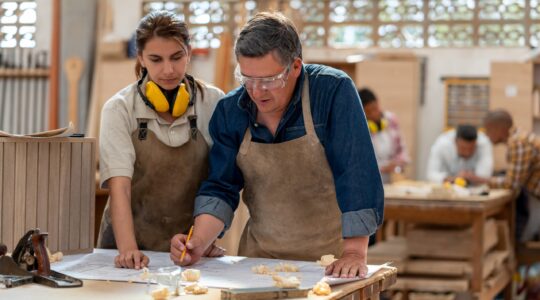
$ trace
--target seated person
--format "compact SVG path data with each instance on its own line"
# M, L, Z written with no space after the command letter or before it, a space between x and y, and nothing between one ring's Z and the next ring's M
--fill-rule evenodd
M377 160L383 183L390 183L390 173L401 173L404 167L409 161L408 155L403 141L401 135L397 119L394 114L388 111L381 111L377 98L371 90L365 88L358 90L366 117L371 135L371 137Z
M472 173L482 177L490 177L493 171L493 159L492 146L489 140L484 133L478 132L476 127L472 125L459 125L456 130L451 130L440 135L432 146L430 152L427 168L427 179L432 182L441 183L446 181L453 182L456 177L463 177L467 173Z
M487 114L484 120L484 126L486 130L486 134L493 144L507 144L507 158L508 166L504 175L492 177L488 176L481 177L469 173L465 178L474 183L486 183L492 188L500 188L511 189L516 193L524 191L528 200L528 220L522 233L521 238L522 242L528 241L537 238L540 230L540 139L534 133L522 131L514 127L512 118L507 111L501 109L491 111ZM518 198L518 210L520 204Z

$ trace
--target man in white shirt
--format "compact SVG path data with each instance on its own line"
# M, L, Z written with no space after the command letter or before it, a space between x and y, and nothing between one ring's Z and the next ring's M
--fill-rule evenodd
M444 133L437 138L431 149L427 167L427 179L432 182L441 183L447 181L451 182L457 177L459 177L466 173L473 173L478 176L485 177L490 177L493 170L493 159L492 146L489 140L485 134L477 131L476 127L471 125L459 125L456 130L452 130Z

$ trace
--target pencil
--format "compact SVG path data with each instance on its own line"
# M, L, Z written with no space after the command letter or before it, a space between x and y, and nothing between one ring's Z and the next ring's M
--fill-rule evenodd
M183 262L183 260L185 256L187 248L187 244L191 238L193 231L193 224L190 228L186 241L186 244L184 250L183 250L180 258L180 262Z

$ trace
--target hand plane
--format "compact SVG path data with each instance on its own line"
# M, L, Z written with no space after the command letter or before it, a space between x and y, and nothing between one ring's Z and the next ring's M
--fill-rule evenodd
M58 288L77 287L82 286L82 281L64 274L51 270L49 258L45 246L45 238L49 233L43 233L38 229L31 229L20 239L11 257L5 256L4 253L0 253L0 284L3 284L7 288L16 286L32 282Z

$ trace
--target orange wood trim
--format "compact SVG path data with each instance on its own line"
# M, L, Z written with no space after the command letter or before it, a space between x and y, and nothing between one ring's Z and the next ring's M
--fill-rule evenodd
M60 71L59 61L60 55L60 51L61 17L61 0L52 0L52 21L51 62L50 69L49 92L49 129L54 129L58 128L59 89L60 77L59 79Z

